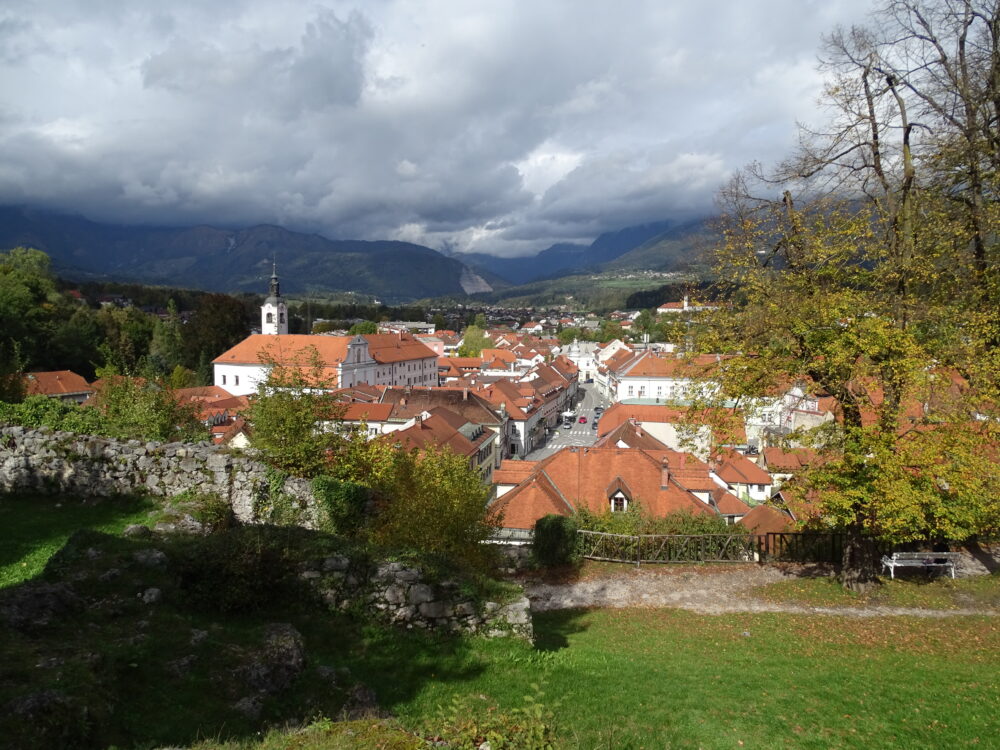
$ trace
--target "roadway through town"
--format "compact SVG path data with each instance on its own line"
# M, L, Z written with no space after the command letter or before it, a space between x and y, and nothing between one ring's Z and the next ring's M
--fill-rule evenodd
M560 426L550 432L543 444L527 455L526 460L537 461L546 458L564 447L586 447L591 445L597 440L598 430L593 427L596 407L608 408L609 402L601 397L595 384L581 383L579 388L578 401L572 426L567 429ZM580 417L586 417L586 423L579 423Z

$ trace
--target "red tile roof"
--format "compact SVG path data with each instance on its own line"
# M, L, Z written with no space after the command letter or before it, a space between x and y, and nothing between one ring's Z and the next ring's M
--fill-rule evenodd
M717 455L717 463L715 469L716 474L729 485L740 484L771 485L773 481L771 476L745 456L735 451L729 450L724 450Z
M56 371L29 372L24 375L25 388L27 395L36 395L57 396L81 394L94 392L94 388L88 384L84 378L71 371Z
M793 522L786 514L779 510L767 505L756 505L744 517L736 522L749 529L756 534L774 533L788 531L793 527Z
M640 501L647 513L658 517L677 511L686 511L698 514L714 514L714 510L669 480L664 487L662 457L642 450L610 448L564 449L536 464L531 476L496 501L504 516L504 526L511 528L533 528L535 521L549 513L571 514L575 508L584 507L599 514L609 509L608 489L619 479L632 492L632 501Z
M380 364L387 364L396 362L432 358L437 358L436 353L422 342L419 341L409 334L392 334L373 334L363 336L369 346L369 354Z

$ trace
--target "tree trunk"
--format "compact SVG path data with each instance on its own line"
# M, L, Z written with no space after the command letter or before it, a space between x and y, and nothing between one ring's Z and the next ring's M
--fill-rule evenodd
M859 593L863 593L880 584L878 573L879 569L879 562L878 551L875 541L862 535L860 528L852 526L845 531L842 560L842 564L839 580L844 588Z

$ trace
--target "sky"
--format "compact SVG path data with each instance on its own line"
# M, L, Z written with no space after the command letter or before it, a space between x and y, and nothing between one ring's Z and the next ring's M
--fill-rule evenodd
M817 65L821 36L838 25L864 24L873 0L603 0L367 0L363 2L299 2L292 0L3 0L0 14L0 203L44 207L120 224L245 226L272 223L337 239L399 239L457 252L482 252L509 257L533 254L556 242L589 242L602 232L655 221L692 219L712 213L714 195L732 172L751 161L773 163L792 152L797 122L821 123L822 76Z

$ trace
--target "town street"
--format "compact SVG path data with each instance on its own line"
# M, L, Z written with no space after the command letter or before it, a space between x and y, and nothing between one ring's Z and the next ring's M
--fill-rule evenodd
M606 407L610 404L601 397L595 384L591 383L581 383L578 396L578 405L574 411L575 417L571 428L566 429L561 426L550 432L545 442L526 456L526 460L537 461L546 458L561 449L569 446L584 447L592 445L597 439L598 431L592 427L595 416L594 409L598 406ZM586 417L588 421L584 424L578 423L581 416Z

